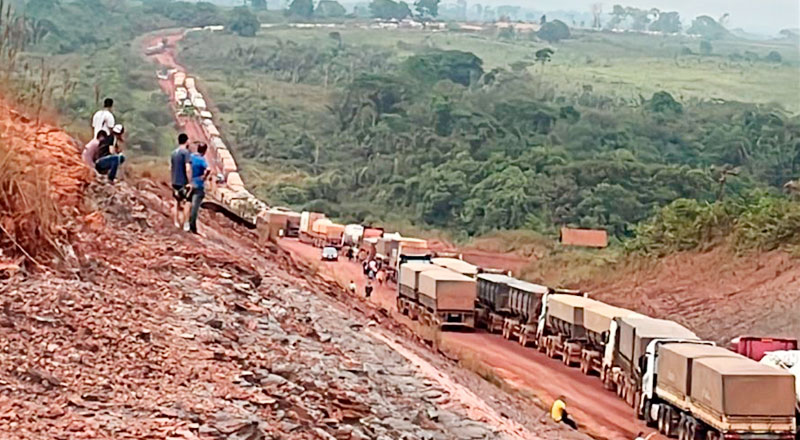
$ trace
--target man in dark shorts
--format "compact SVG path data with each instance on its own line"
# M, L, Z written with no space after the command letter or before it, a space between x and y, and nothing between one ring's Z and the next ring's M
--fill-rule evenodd
M189 221L189 228L191 233L198 234L197 227L197 219L201 205L205 195L205 181L209 174L209 168L204 156L207 150L207 145L202 143L197 146L197 152L191 156L191 186L191 209Z
M171 179L173 194L175 200L174 213L173 211L174 223L177 228L183 228L188 216L189 203L184 205L184 202L188 202L190 189L188 176L190 175L190 171L191 153L187 147L188 137L184 132L178 135L178 147L171 153Z

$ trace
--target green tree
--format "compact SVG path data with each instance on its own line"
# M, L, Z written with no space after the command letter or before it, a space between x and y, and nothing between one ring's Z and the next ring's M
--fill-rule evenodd
M391 0L373 0L369 5L369 9L373 17L387 20L390 19L395 19L400 20L411 16L411 11L407 3L402 1L398 2Z
M661 91L653 94L652 98L648 101L646 106L650 111L658 113L674 113L678 114L682 113L683 109L682 105L673 98L672 95L665 91Z
M547 48L543 48L535 52L535 60L543 66L548 62L550 62L551 58L554 53L553 49Z
M661 12L656 20L650 24L649 29L650 31L667 33L680 33L682 28L680 17L678 12Z
M766 61L774 63L781 63L782 61L782 57L780 53L776 51L770 51L768 55L765 58Z
M337 18L344 17L347 13L345 8L338 2L334 0L320 0L314 12L314 16L320 17L331 18Z
M260 28L260 23L255 15L251 11L249 8L240 6L233 9L231 13L231 17L227 27L233 32L241 36L248 37L253 37Z
M314 12L314 7L313 0L292 0L292 1L288 8L287 13L291 16L306 18L310 18Z
M563 22L559 20L555 20L544 23L537 33L538 38L551 43L570 38L570 31L568 26Z
M698 16L693 22L691 26L687 31L688 34L697 35L707 39L721 39L730 35L729 31L726 29L714 19L708 16Z
M712 44L707 40L701 40L699 44L699 50L700 54L704 55L708 55L712 54L713 50Z
M430 84L443 80L448 80L466 87L483 76L482 60L472 53L454 50L448 51L435 50L425 54L411 56L404 63L406 70L410 75L423 82Z
M420 16L425 17L437 17L440 0L417 0L414 4L415 8Z

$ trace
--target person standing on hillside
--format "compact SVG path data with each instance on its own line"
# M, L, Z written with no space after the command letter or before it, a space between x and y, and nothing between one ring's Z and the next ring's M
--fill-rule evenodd
M205 181L209 174L209 170L207 162L204 156L207 150L207 145L201 142L197 147L197 152L191 156L191 166L192 180L191 199L192 203L189 221L189 231L195 234L198 234L196 221L199 214L200 207L205 195Z
M175 203L173 215L174 224L178 228L183 228L188 218L188 210L189 204L184 203L189 201L189 195L190 189L188 176L191 175L191 153L188 148L187 144L189 139L185 132L178 135L178 147L171 153L171 180L173 196Z
M107 134L111 134L112 130L116 123L112 110L114 102L112 98L106 98L104 101L104 108L95 112L92 118L91 124L93 131L93 137L96 137L100 130L104 130Z

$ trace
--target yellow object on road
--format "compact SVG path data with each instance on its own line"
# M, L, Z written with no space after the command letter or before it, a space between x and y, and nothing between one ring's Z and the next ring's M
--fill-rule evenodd
M566 403L560 399L556 399L551 408L551 417L554 421L558 423L562 421L564 413L566 409Z

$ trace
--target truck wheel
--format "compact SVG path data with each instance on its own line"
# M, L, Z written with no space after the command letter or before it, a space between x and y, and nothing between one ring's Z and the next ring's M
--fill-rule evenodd
M658 413L657 422L657 429L661 434L666 435L665 428L665 411L663 406L662 405L659 409Z
M664 422L663 434L668 437L676 437L677 433L676 427L676 423L673 412L671 408L668 407L663 410Z
M681 419L680 423L679 423L677 431L678 431L678 440L687 440L685 419Z
M649 399L644 402L643 407L643 413L645 422L649 427L653 427L657 425L657 419L658 418L654 419L652 413L652 403Z
M646 418L642 410L641 405L642 395L641 391L634 391L632 398L632 406L636 415L638 419L643 420Z

